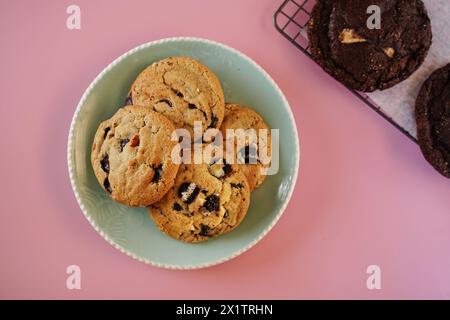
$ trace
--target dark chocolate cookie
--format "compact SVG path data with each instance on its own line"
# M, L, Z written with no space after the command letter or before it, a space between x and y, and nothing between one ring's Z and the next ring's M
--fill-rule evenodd
M425 59L432 42L432 33L430 20L423 2L418 0L319 0L313 10L309 25L308 33L312 57L325 71L344 84L358 91L370 92L389 88L406 79L418 69ZM371 5L377 5L381 10L381 29L368 29L367 20L372 16L366 12Z
M419 144L426 159L432 164L435 169L448 178L450 178L450 64L433 73L423 85L418 96L416 103L416 116Z

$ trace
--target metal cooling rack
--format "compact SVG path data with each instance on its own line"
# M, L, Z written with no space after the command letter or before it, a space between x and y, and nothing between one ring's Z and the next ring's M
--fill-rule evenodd
M274 14L274 23L277 30L290 42L297 48L311 59L308 41L307 32L307 24L310 18L311 12L317 0L285 0ZM346 87L349 90L371 108L412 140L417 143L417 140L406 130L397 123L389 116L365 94Z

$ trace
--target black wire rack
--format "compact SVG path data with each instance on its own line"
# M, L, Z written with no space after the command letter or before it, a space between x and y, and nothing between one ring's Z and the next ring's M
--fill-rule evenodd
M308 41L307 32L307 25L311 15L311 12L317 0L285 0L277 10L274 15L274 24L277 30L290 42L297 48L306 55L311 58ZM412 140L417 143L417 139L397 123L388 115L365 94L346 87L349 90L362 101Z

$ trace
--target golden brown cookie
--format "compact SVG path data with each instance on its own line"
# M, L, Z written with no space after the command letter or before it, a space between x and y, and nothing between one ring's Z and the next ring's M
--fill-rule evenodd
M129 103L149 107L153 110L164 115L172 121L177 128L193 129L195 120L202 122L203 129L212 128L219 128L222 122L224 114L224 94L220 82L213 72L200 62L188 57L170 57L153 64L146 68L135 80L131 88Z
M230 231L237 227L245 217L250 203L250 191L247 181L243 174L235 170L232 166L220 163L216 163L211 165L205 164L194 165L196 164L181 165L174 185L162 200L152 206L150 210L150 215L160 230L173 238L187 242L201 242Z
M234 162L227 159L228 163L236 163L239 169L246 177L251 190L258 188L264 181L268 175L264 172L270 167L270 163L265 163L259 156L260 149L270 157L271 153L271 142L270 129L261 116L253 110L236 104L227 104L226 107L224 120L220 129L222 133L225 142L226 136L226 129L233 129L235 130L240 129L246 130L253 129L256 134L256 138L252 138L245 142L245 146L237 150L239 147L235 140L235 155ZM259 137L263 132L267 132L267 139L264 140L265 144L261 146ZM268 131L258 131L264 129Z
M120 109L112 118L101 123L95 135L91 155L91 160L95 175L102 186L111 196L115 200L126 205L134 207L142 207L147 206L161 199L164 195L173 185L179 165L172 163L171 152L177 142L171 141L171 136L175 128L167 118L145 107L135 106L128 106Z

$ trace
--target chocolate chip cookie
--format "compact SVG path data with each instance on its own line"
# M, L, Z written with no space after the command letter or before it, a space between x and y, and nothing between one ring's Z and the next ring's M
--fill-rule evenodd
M173 238L187 242L200 242L232 230L238 226L246 215L250 201L250 190L245 176L230 165L221 161L217 161L212 164L181 164L174 186L163 199L151 207L149 213L159 229Z
M425 157L433 166L438 171L447 178L450 178L450 64L433 73L423 85L416 101L416 117L419 143L422 151Z
M110 194L113 199L128 206L137 207L147 206L161 199L164 195L173 185L179 165L172 162L171 153L177 142L171 140L172 133L175 129L174 125L165 117L145 107L131 105L120 109L112 118L101 123L95 135L91 155L91 160L95 175L104 190Z
M419 68L427 55L432 42L432 33L430 20L423 2L419 0L319 0L313 10L311 18L308 24L308 33L312 57L325 71L344 84L358 91L370 92L389 88L406 79ZM381 10L381 29L369 29L367 23L371 15L366 12L371 5L377 5Z
M153 64L146 68L135 80L131 88L128 103L149 107L153 110L164 115L172 121L177 128L193 129L195 121L202 121L203 129L212 128L219 128L222 122L224 114L224 94L220 82L213 72L201 63L189 57L170 57Z
M258 188L263 183L267 176L267 170L270 166L271 146L271 133L269 127L261 116L253 110L236 104L227 104L226 107L224 120L220 129L224 140L227 138L227 129L231 129L235 130L239 129L246 130L253 129L255 134L245 139L243 145L239 146L236 139L234 145L236 150L233 152L234 156L234 160L230 161L229 156L225 156L228 162L236 164L238 168L246 177L251 190ZM264 160L261 156L266 155L268 159Z

